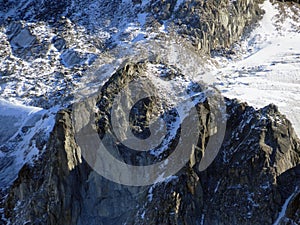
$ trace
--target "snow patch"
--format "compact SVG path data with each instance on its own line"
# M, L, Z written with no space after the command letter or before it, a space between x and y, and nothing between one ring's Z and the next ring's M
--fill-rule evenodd
M36 119L41 116L41 113L38 113L42 110L41 108L24 106L19 104L13 104L5 100L0 100L0 121L1 125L0 132L0 145L7 141L11 138L13 138L14 135L21 127L26 125L26 122L29 126L30 121Z
M54 126L55 120L55 115L58 109L54 108L50 110L46 110L39 108L10 103L4 100L0 100L0 120L2 125L0 129L1 138L0 147L0 187L4 188L11 184L16 179L20 169L27 163L30 164L45 150L46 145L45 145Z
M138 16L138 21L140 24L140 26L144 26L146 23L146 18L148 14L146 13L139 13Z
M252 31L247 39L242 42L240 49L237 49L237 56L231 60L223 57L216 58L220 66L214 73L217 80L215 84L217 88L221 90L224 95L229 98L237 98L250 104L257 108L261 108L271 103L276 104L279 108L280 112L284 113L292 123L297 134L300 135L300 46L299 44L300 34L299 30L300 22L296 21L292 24L289 18L281 17L278 5L265 1L262 7L266 12L258 27ZM299 26L294 26L296 22ZM300 10L296 11L299 15Z
M180 5L184 3L186 1L184 0L177 0L176 3L174 10L175 11L177 11L179 9Z

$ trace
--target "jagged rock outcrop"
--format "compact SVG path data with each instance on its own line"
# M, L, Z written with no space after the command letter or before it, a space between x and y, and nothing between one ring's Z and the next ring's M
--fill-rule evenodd
M146 13L144 23L146 29L157 30L165 22L166 28L178 33L182 36L190 40L199 50L208 53L212 50L225 49L238 40L247 26L256 22L263 13L259 6L262 0L239 0L231 2L226 0L216 1L207 1L197 0L181 1L177 0L159 1L155 0L138 2L134 1L123 1L119 0L98 2L93 0L85 1L70 0L68 1L43 1L42 4L37 4L37 1L25 0L18 4L13 1L5 2L1 9L5 12L15 11L15 14L10 14L8 21L23 20L27 22L39 22L44 23L60 31L60 25L66 18L71 20L70 22L80 26L84 26L89 32L93 33L98 29L109 30L108 35L109 39L115 39L113 30L122 30L121 24L125 21L132 22L136 19L136 15ZM106 14L106 17L111 20L108 27L107 22L97 11L91 11L96 7L102 14ZM23 31L20 35L26 35L28 41L33 42L29 31ZM120 6L130 8L126 13ZM18 41L18 37L11 43L13 44ZM43 42L43 46L49 44L48 42ZM77 36L73 32L72 36ZM95 43L95 47L100 47ZM8 22L2 21L6 24ZM68 39L73 37L66 37ZM21 44L26 40L24 39Z
M209 186L205 195L212 197L206 200L212 203L207 206L207 212L212 216L206 220L208 224L273 224L286 198L292 194L299 183L299 176L295 174L287 179L283 182L280 180L284 173L295 167L299 164L299 140L296 136L289 121L282 115L278 111L274 105L270 105L258 111L244 104L231 104L228 108L230 117L228 121L227 136L227 142L226 138L219 156L211 166L205 173L204 177L205 186ZM215 176L218 177L214 183ZM262 211L264 216L260 216Z
M197 102L201 130L197 146L194 151L194 157L177 173L163 182L143 187L134 187L118 184L108 180L97 174L81 156L82 152L76 143L71 109L65 110L57 114L56 123L45 152L33 166L24 166L13 186L6 191L7 196L3 201L5 217L13 224L85 224L219 224L273 224L286 200L296 191L299 185L300 141L296 136L290 123L272 104L258 111L244 103L226 99L228 117L226 133L220 152L206 171L199 171L199 166L203 153L203 148L209 139L210 108L207 100ZM98 108L95 119L100 137L111 130L110 111L112 98L131 80L143 75L148 65L154 64L146 63L126 65L114 74L99 92L96 98L86 100L86 105L95 104ZM134 125L142 128L140 135L147 135L147 114L147 110L158 110L151 101L143 106L138 104L134 107L142 112L131 120ZM114 154L128 163L133 164L150 162L159 158L150 158L145 155L138 156L117 144ZM296 223L299 219L298 195L294 194L286 212L288 218ZM181 77L180 73L174 73L172 68L170 77ZM171 145L162 155L170 152L175 145ZM201 88L192 89L201 93ZM145 119L139 120L139 115Z
M260 17L263 12L259 7L261 1L241 0L231 2L227 1L204 1L200 0L194 1L183 1L182 4L178 4L179 1L159 1L153 0L150 5L151 11L155 17L161 22L170 19L171 23L174 23L176 32L177 32L191 40L194 45L200 50L204 52L208 52L215 50L228 49L232 44L238 40L243 33L245 28L251 24L255 23Z
M174 66L149 62L122 65L110 78L94 97L83 100L82 110L89 111L91 105L96 109L93 124L100 138L109 133L109 144L114 143L110 153L118 159L131 165L146 165L166 159L180 142L179 137L186 137L193 134L180 132L180 126L175 129L178 115L169 102L163 107L157 107L157 98L146 98L134 105L129 120L132 132L142 140L150 135L149 120L161 113L167 124L169 142L161 152L159 148L149 153L132 151L117 141L112 131L111 114L114 97L131 81L138 78L149 79L149 73L162 70L164 75L159 74L155 79L170 82L178 79L178 85L189 83L187 91L194 100L200 123L200 131L196 146L186 150L191 152L189 161L173 176L152 185L136 187L118 184L99 175L85 158L76 138L74 119L74 109L70 103L76 96L77 86L86 75L97 59L104 65L118 59L108 55L120 45L130 48L141 40L162 42L172 37L194 45L193 50L202 55L229 48L263 13L259 6L260 0L215 1L137 0L128 1L114 0L63 1L5 0L0 7L0 58L3 63L0 71L1 95L6 98L22 99L28 97L26 103L47 109L57 106L64 107L56 116L55 125L49 140L45 140L44 133L39 131L31 140L32 146L36 145L41 154L33 163L24 165L12 185L0 191L0 224L75 224L80 225L139 224L238 224L272 224L278 220L282 224L299 224L300 141L296 136L290 123L273 104L258 111L244 103L226 99L228 119L224 141L219 153L213 162L205 171L199 170L205 147L210 138L212 108L206 99L196 98L203 95L202 85L191 82ZM0 169L9 168L13 159L2 157ZM146 94L152 93L152 85L142 87ZM159 94L167 96L172 91L161 88ZM126 118L125 111L118 110L118 117ZM184 91L174 84L174 91ZM88 87L93 80L83 83ZM155 69L147 72L148 66ZM20 132L26 133L29 126ZM0 153L5 153L6 149L2 148ZM126 91L130 97L133 92Z
M294 2L299 4L300 2L299 0L289 0L286 2L292 2L293 3ZM285 1L280 0L280 1L285 2Z
M48 109L56 105L67 105L81 80L86 74L89 67L94 65L97 58L102 66L106 59L110 63L109 52L122 45L129 45L124 49L129 49L141 40L160 42L164 45L168 45L168 38L181 40L180 43L192 43L194 50L199 51L203 54L207 54L215 50L226 49L241 36L246 27L258 20L263 13L259 6L260 1L254 0L240 0L232 2L227 0L217 1L133 1L110 0L102 1L91 0L81 1L77 0L59 1L50 1L24 0L20 1L4 1L0 8L0 58L1 62L0 75L0 81L4 87L0 90L0 94L7 98L15 98L21 100L30 96L29 105ZM8 90L12 88L16 88L12 93ZM18 74L22 74L21 79Z

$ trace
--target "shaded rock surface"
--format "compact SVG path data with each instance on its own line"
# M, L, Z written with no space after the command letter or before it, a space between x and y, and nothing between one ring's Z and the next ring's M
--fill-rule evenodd
M12 187L5 192L7 196L2 203L5 217L13 224L24 224L25 220L29 224L215 224L273 224L277 218L285 201L299 188L300 141L296 136L290 123L284 116L280 114L275 105L270 105L260 110L256 110L246 104L226 99L228 117L226 133L223 144L217 157L206 171L199 171L198 167L203 154L205 145L209 138L210 109L207 101L199 101L196 105L199 115L201 130L198 143L194 151L194 163L189 162L178 173L162 182L150 186L138 187L125 186L107 180L95 172L81 156L81 152L75 141L71 109L65 110L57 114L56 124L47 145L47 150L33 166L24 166ZM127 65L116 72L100 91L97 97L97 101L87 99L85 103L98 105L96 120L100 137L106 132L110 132L109 111L111 97L127 82L142 74L148 62L139 64ZM299 193L294 195L287 208L285 221L299 222ZM131 152L123 151L119 145L116 149L118 157L132 164L137 163L137 157L140 163L144 163L148 160L158 160L159 158L152 159L144 155L138 157ZM142 126L148 121L144 119L137 125ZM149 104L149 110L154 109L155 104ZM165 154L173 149L170 145ZM107 99L107 104L103 104L103 99ZM137 106L139 111L144 108ZM202 93L200 88L197 93Z
M176 32L177 32L191 40L196 47L200 50L207 52L214 50L226 49L230 47L233 43L237 41L247 26L254 23L259 19L261 14L263 13L258 4L263 2L257 1L246 1L240 0L229 3L228 1L203 1L199 0L195 1L182 1L182 5L177 1L157 1L153 0L151 3L151 11L156 19L161 22L170 20L174 24Z
M54 128L48 141L40 131L33 139L42 153L34 163L23 166L12 186L0 191L0 224L86 224L238 224L272 224L279 218L281 224L299 224L299 140L296 136L289 121L272 104L260 110L234 100L226 99L228 118L225 139L217 157L207 170L199 172L199 165L209 138L211 108L206 100L195 99L201 127L197 146L186 150L192 152L189 162L173 176L164 181L150 186L140 187L125 186L108 180L96 173L85 160L75 138L73 111L70 103L89 67L94 65L96 57L104 63L115 59L108 54L120 44L133 44L141 40L163 40L173 36L193 44L193 51L208 54L216 50L227 50L263 13L257 0L219 1L179 1L174 0L160 1L121 1L69 0L65 1L3 0L0 11L0 71L1 97L6 98L27 99L26 104L47 108L59 105L65 108L57 114ZM112 134L110 118L113 97L132 79L145 75L145 69L149 63L126 65L113 74L94 99L85 99L84 104L96 107L94 124L101 138L104 134ZM149 135L149 121L152 115L162 112L166 119L170 136L178 114L168 108L156 107L156 99L149 98L134 106L130 119L133 133L141 139ZM181 134L178 128L166 149L156 154L137 153L117 143L110 153L130 165L145 165L166 159L178 143ZM1 158L1 172L13 165L14 158ZM163 79L186 81L176 70ZM201 84L191 84L190 91L202 95ZM170 72L175 70L168 65L164 65ZM24 127L23 134L32 128ZM152 93L149 86L144 92ZM162 88L161 93L169 94ZM111 142L116 141L111 135ZM281 213L286 204L286 210Z

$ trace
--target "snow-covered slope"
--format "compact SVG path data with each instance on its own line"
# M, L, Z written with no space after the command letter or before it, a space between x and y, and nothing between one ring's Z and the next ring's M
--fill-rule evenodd
M17 176L19 171L25 163L32 163L34 159L40 155L45 148L45 144L54 125L55 120L54 119L55 110L48 111L41 108L33 107L10 103L4 100L0 100L0 125L1 123L0 132L0 189L4 188L13 182Z
M0 100L0 109L1 121L0 140L0 144L2 144L9 140L24 124L31 119L35 119L36 115L39 115L39 113L41 109L33 107L27 107L20 105L16 105L4 100Z
M235 50L238 56L232 59L224 58L218 58L222 68L215 71L218 80L217 87L222 91L224 95L230 98L237 98L259 108L271 103L278 105L281 112L285 114L291 120L298 135L300 135L300 33L300 9L298 5L294 5L289 7L280 3L272 4L267 0L262 6L266 13L256 29L253 30L250 34Z

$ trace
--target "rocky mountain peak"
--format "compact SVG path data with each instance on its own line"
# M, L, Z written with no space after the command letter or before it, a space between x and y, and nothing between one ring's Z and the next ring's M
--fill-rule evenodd
M268 26L262 28L270 30L271 34L250 36L249 46L258 46L256 52L249 51L245 58L247 66L233 65L230 71L233 75L228 76L228 71L220 70L222 74L216 77L210 73L211 67L222 66L223 57L230 61L242 56L236 46L242 37L247 40L248 31L255 27L264 14L260 0L215 1L189 0L139 0L87 1L71 0L62 1L36 0L4 0L0 6L0 121L3 127L0 132L0 224L62 224L66 225L153 224L225 224L299 224L300 141L287 117L283 115L274 103L259 109L235 99L225 97L214 85L229 86L233 81L245 86L269 71L271 66L278 64L285 69L288 62L296 68L299 56L291 48L289 54L280 55L282 61L268 61L268 65L251 65L252 56L260 53L262 43L266 45L272 43L267 36L278 34ZM291 14L292 34L289 38L294 40L298 7L296 1L287 7L284 3L277 5ZM275 11L271 3L267 3L265 8ZM291 89L297 94L297 86L290 85ZM221 76L225 77L226 83L222 83ZM270 19L269 13L262 21ZM273 18L279 21L282 17ZM242 82L246 76L247 82Z
M256 111L253 107L235 100L226 99L227 117L227 128L223 143L216 158L205 171L198 170L203 156L204 147L209 140L209 133L211 110L206 99L200 98L196 105L201 127L197 144L192 152L192 156L178 172L163 181L151 185L134 187L119 184L104 178L93 169L93 165L82 156L84 149L80 148L80 140L76 139L74 117L73 108L59 112L56 117L56 122L47 145L47 149L33 165L25 165L12 186L6 192L7 196L3 202L5 217L15 224L22 224L24 220L34 224L175 224L262 224L273 224L280 213L281 207L290 196L293 200L289 201L286 220L298 221L297 206L299 178L300 142L296 136L290 122L272 104ZM97 96L86 100L82 107L98 106L94 119L99 137L104 138L107 132L110 138L106 140L106 144L117 143L112 132L112 113L111 109L116 94L131 80L145 75L146 71L156 74L154 68L164 68L159 74L163 75L167 71L175 71L167 65L147 62L136 64L126 64L116 72L99 91ZM171 135L173 128L178 132L180 128L172 125L177 118L170 108L159 109L156 100L135 105L132 112L133 118L131 124L137 132L141 129L140 135L147 135L147 111L155 114L160 110L166 110L165 118L171 137L169 147L155 150L149 154L132 151L119 143L109 152L119 159L129 164L147 164L152 161L165 160L165 154L169 155L173 147L179 144L178 135L184 137L184 133ZM182 85L176 79L185 79L179 72L166 82L177 81L173 85ZM197 89L199 95L204 91L203 87ZM148 74L145 78L149 78L154 74ZM162 75L160 79L166 79Z

